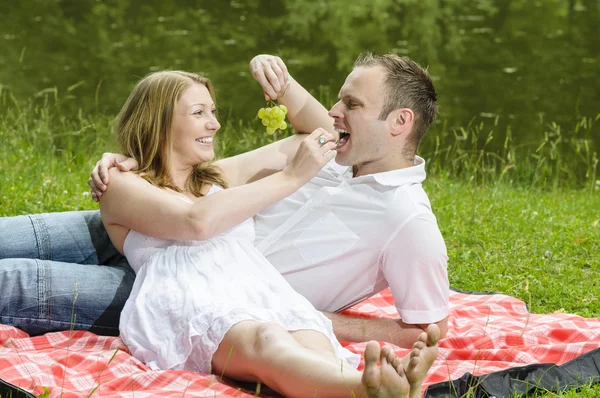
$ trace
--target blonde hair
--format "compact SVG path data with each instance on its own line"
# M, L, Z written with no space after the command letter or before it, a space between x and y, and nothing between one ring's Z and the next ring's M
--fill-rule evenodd
M180 71L159 71L151 74L142 79L135 87L118 115L116 127L116 137L122 153L127 156L135 159L139 166L137 173L143 178L155 186L162 188L168 188L179 192L183 191L172 182L169 166L169 156L172 145L171 136L171 127L175 105L187 88L194 83L204 85L209 91L211 97L215 102L215 94L213 86L209 79L197 74ZM228 185L220 170L209 161L196 166L186 183L186 190L196 196L203 196L202 192L205 185L218 185L224 188Z

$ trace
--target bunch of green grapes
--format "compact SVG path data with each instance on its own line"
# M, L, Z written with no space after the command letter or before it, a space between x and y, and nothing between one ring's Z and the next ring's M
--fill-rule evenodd
M287 107L284 105L275 105L273 101L269 101L266 108L261 108L258 112L258 118L261 119L262 123L266 128L266 133L270 135L274 133L278 129L284 131L287 127L287 122L286 124L285 119L287 112Z

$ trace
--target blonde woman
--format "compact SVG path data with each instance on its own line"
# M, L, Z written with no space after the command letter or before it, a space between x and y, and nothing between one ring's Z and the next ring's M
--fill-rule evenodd
M365 356L366 364L364 375L356 371L360 358L342 347L333 334L331 323L303 297L295 292L283 278L253 246L254 234L252 216L260 210L292 193L311 179L336 153L333 135L320 128L304 138L297 136L274 144L275 159L263 159L260 169L281 170L250 183L247 174L255 165L243 165L225 160L214 163L214 138L220 127L215 114L215 96L210 80L195 74L177 71L164 71L149 75L136 86L120 113L117 125L117 138L123 154L136 160L140 166L136 172L121 172L114 168L110 170L110 184L100 201L102 220L115 247L126 256L137 275L131 294L121 315L120 332L131 353L154 369L181 369L220 374L242 381L260 381L286 396L348 397L352 395L380 397L419 396L421 383L434 358L439 330L433 325L419 339L409 357L401 361L375 342L369 343Z

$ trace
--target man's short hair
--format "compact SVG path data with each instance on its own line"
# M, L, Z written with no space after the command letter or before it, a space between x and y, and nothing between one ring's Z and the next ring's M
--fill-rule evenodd
M385 120L391 111L402 108L411 108L415 114L415 119L413 130L408 138L409 150L416 151L423 137L429 126L435 119L438 108L436 101L437 95L431 78L428 72L417 63L408 57L402 57L392 53L379 56L371 53L363 53L356 59L354 67L364 67L381 66L386 70L384 101L379 119Z

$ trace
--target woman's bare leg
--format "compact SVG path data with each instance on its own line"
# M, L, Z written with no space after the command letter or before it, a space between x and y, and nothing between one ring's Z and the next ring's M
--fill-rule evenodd
M334 363L338 366L342 367L342 360L337 357L329 339L324 334L316 332L312 330L299 330L297 331L289 331L290 334L299 344L312 351L329 361Z
M366 392L362 385L360 372L349 366L342 367L298 343L286 330L275 324L244 321L233 326L226 334L212 360L213 372L217 374L224 374L231 378L244 381L260 381L286 396L293 397L352 397L366 397Z
M439 336L439 329L435 327L422 335L408 356L408 361L397 359L389 348L380 349L378 342L370 342L365 353L365 372L362 374L349 366L341 366L341 362L333 354L333 349L327 337L320 333L312 331L288 332L274 324L247 321L239 323L230 329L213 358L213 373L224 374L231 378L246 381L260 381L286 396L297 397L363 397L367 396L373 398L400 397L419 397L422 382L433 361L437 355L437 340Z

